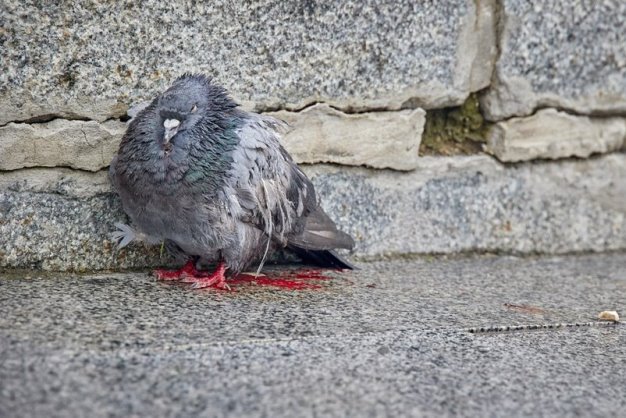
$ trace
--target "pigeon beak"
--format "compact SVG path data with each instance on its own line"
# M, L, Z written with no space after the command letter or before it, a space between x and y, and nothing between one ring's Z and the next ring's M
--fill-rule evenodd
M166 119L163 124L164 128L165 128L164 139L164 145L169 143L170 140L175 136L178 131L180 125L180 121L177 119Z

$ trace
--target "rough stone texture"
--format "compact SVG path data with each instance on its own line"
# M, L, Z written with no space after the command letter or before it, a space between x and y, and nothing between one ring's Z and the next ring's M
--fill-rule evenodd
M533 159L555 159L575 156L584 158L596 153L605 153L618 150L626 143L626 118L594 118L573 115L553 109L539 110L534 116L519 118L514 118L498 123L490 129L486 150L496 156L499 160L508 162L525 161Z
M27 124L23 123L13 123L0 127L0 170L13 170L28 167L51 167L62 166L91 171L97 171L109 165L113 156L117 151L120 140L126 128L126 123L112 120L101 123L93 121L72 121L57 119L46 123Z
M324 206L357 240L356 254L364 256L396 255L410 253L448 253L466 251L488 251L558 253L576 251L599 251L626 248L626 158L626 154L612 154L587 161L568 161L559 163L525 164L506 168L487 156L441 158L423 157L414 173L404 175L388 172L376 172L355 169L348 172L334 167L309 171L320 194L324 199Z
M493 83L482 100L483 110L489 120L500 120L513 116L525 116L531 114L536 107L553 106L585 114L606 113L626 114L626 3L622 0L608 0L581 2L562 0L547 4L522 0L503 0L500 10L500 54L497 62Z
M114 229L114 222L127 221L121 209L118 199L110 193L78 198L64 194L17 192L0 192L0 230L3 236L0 240L0 266L49 270L68 270L81 271L87 269L131 268L136 266L166 264L170 261L166 256L161 259L158 247L147 248L142 245L135 246L127 251L117 251L109 236ZM64 187L60 181L56 189L62 191ZM72 178L63 180L72 182Z
M417 167L418 152L425 121L425 112L421 109L393 112L371 112L355 114L346 114L325 104L317 104L297 113L284 111L272 113L272 115L289 123L292 129L285 135L283 143L285 147L298 163L310 163L327 162L348 165L364 165L376 168L391 168L399 170L411 170Z
M237 287L236 292L194 291L185 286L158 282L144 273L41 277L41 272L0 277L0 417L252 416L287 417L300 416L490 416L621 416L626 406L626 374L620 372L626 359L626 328L623 324L516 332L472 334L462 331L469 327L590 322L603 309L626 309L626 256L613 254L540 258L490 257L437 258L360 264L361 270L336 275L330 280L317 281L323 288L296 292L252 285Z
M495 42L493 35L493 0L481 2L477 13L474 0L457 0L450 2L379 1L309 2L267 0L244 4L225 1L202 3L147 1L140 6L130 2L77 2L71 5L12 0L4 2L0 17L4 28L0 35L0 125L8 122L55 115L71 118L82 117L101 121L124 113L128 104L149 98L185 71L205 72L224 84L239 100L253 103L258 109L299 108L315 102L324 101L344 109L399 108L408 101L417 106L438 107L462 103L472 89L484 86L490 74Z
M355 256L366 257L412 253L452 253L462 251L487 251L559 253L575 251L600 251L626 248L626 160L626 154L617 153L585 161L568 161L546 164L522 164L506 168L488 156L437 158L422 157L417 170L407 173L328 166L305 167L317 189L325 209L338 224L356 238ZM44 269L98 269L153 265L159 262L158 248L142 259L143 246L117 252L107 237L116 221L125 220L117 199L101 190L106 175L103 171L90 176L74 177L71 172L43 184L33 179L38 177L23 170L25 176L21 181L18 173L10 180L0 182L0 265L6 267L36 267ZM44 186L55 193L42 193ZM85 194L95 184L93 195Z

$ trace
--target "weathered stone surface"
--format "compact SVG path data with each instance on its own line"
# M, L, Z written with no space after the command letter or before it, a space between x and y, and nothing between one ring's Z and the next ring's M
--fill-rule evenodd
M535 108L549 106L562 108L585 114L606 113L626 113L626 3L622 0L604 0L589 2L575 2L564 0L547 3L518 0L503 0L500 12L501 35L500 42L500 55L496 65L494 81L481 102L486 116L489 120L500 120L513 116L525 116L531 114Z
M322 199L323 206L337 223L356 238L355 255L366 258L411 253L452 253L462 251L498 251L528 253L556 253L626 249L626 154L615 153L590 160L524 164L504 166L486 156L438 158L425 157L420 160L418 170L408 173L328 166L305 167ZM0 182L0 267L34 267L46 269L92 269L136 267L159 264L158 247L146 256L141 245L116 252L108 238L115 221L124 220L117 198L97 187L90 196L87 192L92 184L101 184L107 173L100 172L88 177L73 178L68 171L49 187L55 193L44 193L41 186L28 181ZM10 188L7 184L21 184L21 189Z
M421 109L393 112L371 112L355 114L346 114L325 104L318 104L307 108L300 112L289 112L285 111L275 112L270 114L289 123L291 130L283 137L283 144L297 163L311 163L326 162L350 165L364 165L376 168L391 168L399 170L411 170L417 167L418 152L425 120L425 112Z
M128 104L149 98L185 71L205 72L224 84L239 100L254 103L258 109L297 108L322 100L343 109L398 108L409 100L417 106L436 107L461 104L472 88L483 87L489 76L493 52L493 0L481 2L477 12L475 0L456 0L449 2L380 1L308 2L267 0L246 4L224 1L205 3L147 1L142 4L80 1L73 4L10 0L4 2L0 17L4 23L0 38L0 124L53 114L69 118L84 117L100 121L123 114Z
M99 123L94 121L72 121L57 119L46 123L27 124L23 123L13 123L0 127L0 170L13 170L21 168L42 166L47 167L63 166L92 171L97 171L109 165L112 157L117 150L121 138L126 128L124 123L114 120Z
M486 150L496 156L501 161L512 162L536 159L555 159L575 156L584 158L596 153L605 153L620 149L626 141L626 118L594 118L573 115L553 109L539 110L535 115L529 117L515 118L500 122L491 128L488 139Z

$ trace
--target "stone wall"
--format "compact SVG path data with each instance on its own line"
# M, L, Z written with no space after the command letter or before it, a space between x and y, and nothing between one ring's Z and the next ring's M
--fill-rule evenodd
M81 1L71 4L7 0L0 15L0 267L86 270L141 267L165 262L158 250L138 246L120 251L112 247L108 234L124 215L106 180L106 168L124 131L128 108L152 97L183 72L204 72L228 88L243 108L268 113L288 121L293 128L284 144L311 176L329 213L358 240L354 256L375 257L413 253L449 253L463 251L549 252L594 251L626 249L626 155L626 79L626 5L623 1L573 2L560 0L540 5L519 0L383 1L304 1L212 2L206 5L180 1L115 2ZM472 156L419 157L424 126L440 112L458 108L470 97L478 96L487 128L479 130L486 154ZM464 141L463 129L449 129L454 143ZM456 124L454 116L444 123Z

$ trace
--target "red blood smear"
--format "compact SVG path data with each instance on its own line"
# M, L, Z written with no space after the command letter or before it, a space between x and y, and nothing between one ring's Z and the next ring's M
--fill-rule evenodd
M269 286L291 290L316 289L323 287L317 284L308 283L308 281L315 280L327 280L330 278L325 276L320 270L301 270L299 271L291 271L282 273L276 277L266 276L256 276L248 274L241 274L236 277L229 280L228 284L232 286L253 283L260 286Z
M198 272L193 261L189 260L184 266L177 270L158 269L154 271L154 274L162 280L175 280L179 279L186 274L192 276L196 275Z

